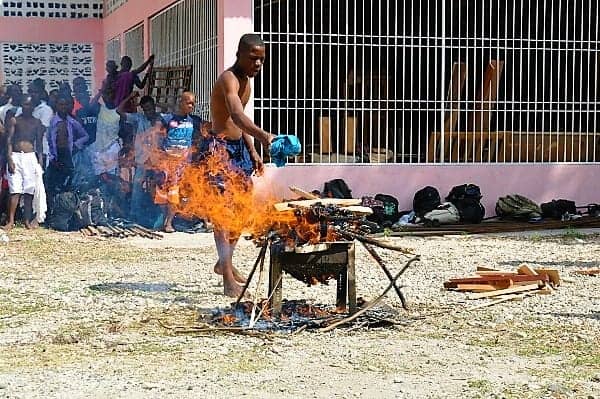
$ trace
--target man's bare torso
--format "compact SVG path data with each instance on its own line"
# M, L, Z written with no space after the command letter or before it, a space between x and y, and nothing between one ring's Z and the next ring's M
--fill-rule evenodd
M37 135L41 128L41 122L35 118L27 118L20 116L16 118L15 130L12 139L12 148L13 152L34 152L35 148L35 143L37 139Z
M238 95L244 108L248 103L250 96L250 86L249 79L240 79L229 69L220 75L214 86L211 95L210 107L212 123L212 129L220 135L227 139L236 140L241 138L243 132L236 125L232 119L225 100L224 75L229 74L234 76L239 83Z

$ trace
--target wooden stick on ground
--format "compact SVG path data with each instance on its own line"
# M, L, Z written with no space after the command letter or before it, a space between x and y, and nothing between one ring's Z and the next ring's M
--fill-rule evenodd
M237 307L241 300L244 296L252 279L257 268L260 262L264 262L264 257L266 256L266 252L268 245L267 241L261 248L258 256L249 275L241 293L238 297L235 303L234 307Z
M354 320L379 303L385 296L393 286L393 285L397 280L408 268L413 262L420 260L420 256L417 255L407 261L403 267L396 275L388 286L382 293L381 295L374 300L370 302L363 308L352 315L319 330L321 332L327 332L332 330L336 328L341 325L345 324Z
M533 283L535 284L530 284L522 286L515 286L505 289L498 290L489 292L478 293L472 294L467 296L467 299L474 300L472 299L477 299L493 297L508 294L518 293L535 290L539 289L540 287L538 283Z
M393 281L393 277L391 273L383 261L383 260L371 245L361 241L362 244L376 262L382 269L387 277L393 285L393 287L397 294L401 302L404 309L407 309L407 305L406 300L403 294L397 284Z
M511 294L503 296L503 297L487 303L481 304L467 308L466 311L472 311L491 306L504 302L520 298L524 298L526 296L532 294L529 292L525 292L527 293L515 294Z

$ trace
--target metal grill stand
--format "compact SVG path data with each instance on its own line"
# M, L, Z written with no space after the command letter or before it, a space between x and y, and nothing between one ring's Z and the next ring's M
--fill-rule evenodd
M339 310L345 311L349 305L349 313L353 314L356 310L355 250L354 242L330 242L304 247L297 247L292 251L286 251L284 246L280 244L273 244L270 249L269 288L270 307L274 316L280 316L282 307L282 273L286 272L301 281L310 282L311 277L318 278L324 276L331 276L337 280L336 305Z

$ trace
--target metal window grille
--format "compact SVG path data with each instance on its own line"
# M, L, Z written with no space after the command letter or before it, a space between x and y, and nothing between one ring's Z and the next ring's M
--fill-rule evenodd
M172 66L193 65L193 70L191 90L196 94L197 102L197 112L206 119L209 115L210 101L210 94L213 82L217 79L217 0L185 0L178 3L151 19L151 43L152 53L156 55L155 66Z
M0 1L0 16L9 17L29 17L52 18L102 18L103 1L99 0L93 1L64 0L59 2L55 1Z
M106 15L110 14L127 2L129 0L106 0L105 3Z
M121 55L121 46L120 37L115 37L107 42L106 52L107 60L112 60L116 62L118 66L120 61Z
M454 0L254 0L254 25L267 43L267 62L255 85L255 119L265 130L297 134L305 145L297 162L328 163L431 163L600 162L599 84L600 45L598 0L492 0L476 1Z
M135 68L143 64L144 60L144 42L143 25L139 25L139 26L128 31L124 33L125 47L125 54L129 56L132 60L133 67Z

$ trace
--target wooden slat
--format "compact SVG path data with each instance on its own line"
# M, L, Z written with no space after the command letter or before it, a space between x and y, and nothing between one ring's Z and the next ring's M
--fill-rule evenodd
M456 124L458 120L459 110L459 106L458 101L460 100L467 73L467 67L465 63L460 63L454 62L452 69L452 74L448 90L447 98L450 105L450 112L444 123L444 131L450 132L455 130Z
M502 295L507 294L511 294L537 290L539 289L539 286L536 282L535 284L531 284L523 286L516 286L510 287L506 289L498 290L490 292L477 293L466 296L469 300L479 299L493 297Z
M354 155L355 151L356 137L356 122L357 122L355 117L346 117L346 138L345 151L346 155Z
M491 60L487 65L484 72L481 88L477 97L475 106L476 110L470 116L468 120L468 131L477 131L490 132L490 110L494 108L494 103L497 97L498 89L498 83L501 77L503 69L504 61L495 60Z
M330 121L329 117L319 117L319 133L321 142L320 145L320 154L327 154L331 153L331 140Z

